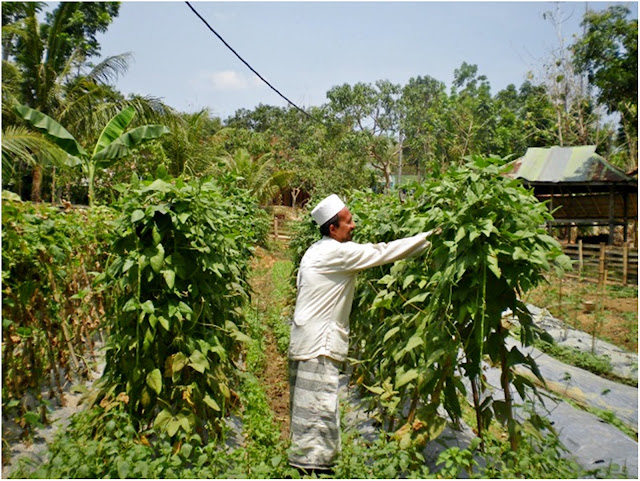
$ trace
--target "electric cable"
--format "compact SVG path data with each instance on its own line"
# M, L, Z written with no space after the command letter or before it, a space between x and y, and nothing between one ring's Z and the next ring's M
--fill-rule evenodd
M291 105L311 119L318 122L323 123L318 119L317 119L291 101L262 76L246 61L224 40L198 12L188 1L185 2L194 13L208 28L212 33L218 37L229 50L255 74L259 78L268 86L282 98Z

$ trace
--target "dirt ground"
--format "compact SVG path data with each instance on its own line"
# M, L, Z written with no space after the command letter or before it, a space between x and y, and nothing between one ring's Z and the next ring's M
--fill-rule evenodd
M637 286L623 288L610 286L604 291L595 283L571 278L559 280L553 277L548 285L539 286L527 297L527 301L539 307L546 307L553 316L566 322L573 327L590 334L596 330L596 336L610 342L631 352L638 352L638 307Z

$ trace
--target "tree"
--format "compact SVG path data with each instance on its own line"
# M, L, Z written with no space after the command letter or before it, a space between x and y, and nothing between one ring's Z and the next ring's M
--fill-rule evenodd
M237 185L248 190L263 205L270 203L274 197L282 189L286 187L292 175L292 172L274 169L273 164L273 158L270 154L266 154L259 158L254 158L247 149L241 148L235 151L233 155L227 154L219 158L221 165L212 169L212 172L226 172L231 174L236 180Z
M69 167L74 164L69 162L68 156L53 143L40 134L32 131L23 126L10 126L2 131L2 168L3 190L5 185L21 196L22 190L22 172L23 166L46 165Z
M183 113L172 117L168 122L173 135L163 138L162 146L169 161L168 169L170 175L177 176L187 173L193 175L208 168L215 156L220 154L220 150L212 140L215 133L221 130L222 126L219 117L212 117L209 109L203 109L198 112L192 113Z
M414 166L420 175L424 169L434 172L439 172L442 166L442 162L445 157L446 141L444 118L446 114L448 97L446 93L445 84L429 76L422 77L411 78L402 90L402 95L399 102L401 131L404 139L403 148L404 160L406 164Z
M119 2L62 2L51 12L47 13L44 23L40 23L38 16L45 3L11 2L8 11L3 4L3 46L7 49L2 58L15 60L20 81L19 96L21 102L46 114L62 118L59 113L74 95L66 91L65 86L72 78L77 77L80 69L89 58L100 53L95 34L105 31L119 11ZM102 61L87 78L91 85L81 82L74 83L84 92L95 90L97 80L114 75L126 68L127 56L115 56ZM42 165L35 163L33 171L32 200L41 201L42 181ZM14 21L5 26L4 21Z
M449 134L452 140L448 155L450 163L461 165L465 157L472 154L490 155L490 140L494 133L496 117L490 90L490 84L485 75L478 75L478 66L464 63L454 71L454 79L450 98L449 121Z
M65 128L50 117L38 111L25 106L17 106L15 110L20 116L42 132L66 154L70 165L81 165L84 172L88 177L88 185L89 205L93 205L95 201L94 184L96 169L108 167L118 160L131 154L131 149L145 141L157 138L170 132L164 125L144 125L125 132L135 114L133 107L128 107L110 120L103 130L90 155Z
M630 10L624 5L615 5L602 12L587 11L581 24L585 27L585 34L571 46L577 70L581 73L586 73L589 83L598 89L597 99L606 106L609 113L619 112L629 154L629 167L637 166L638 113L638 19L629 19Z
M393 143L399 128L399 118L397 104L401 92L400 86L385 80L379 80L374 85L362 83L358 83L353 86L346 84L332 88L327 94L330 112L339 121L353 131L353 143L355 148L364 150L367 154L371 166L381 172L385 181L385 188L389 189L391 182L391 172L396 163L397 157L389 156L389 143ZM396 156L400 149L396 149Z

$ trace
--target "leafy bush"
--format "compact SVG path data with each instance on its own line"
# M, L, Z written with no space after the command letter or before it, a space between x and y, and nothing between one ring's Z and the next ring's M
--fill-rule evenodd
M124 392L128 398L128 411L142 428L151 425L170 436L198 434L205 443L209 435L221 432L221 419L237 398L234 390L235 362L243 343L250 339L243 332L243 306L247 298L247 268L252 246L257 240L254 229L256 212L255 201L243 191L233 196L211 180L187 182L180 178L173 179L160 169L157 180L135 181L122 192L118 205L121 214L114 228L115 241L112 247L112 259L103 277L105 287L113 296L109 313L111 330L106 349L106 367L95 400L108 400Z

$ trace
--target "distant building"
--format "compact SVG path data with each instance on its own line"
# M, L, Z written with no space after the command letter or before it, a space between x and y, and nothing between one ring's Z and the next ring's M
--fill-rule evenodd
M629 223L634 223L635 242L637 246L637 220L638 188L637 179L609 163L595 152L595 146L562 147L555 146L548 148L529 148L524 156L510 163L514 167L506 176L522 179L524 185L533 189L535 195L539 200L547 202L554 219L549 224L554 227L608 226L608 243L612 245L615 226L623 226L623 240L627 241Z

